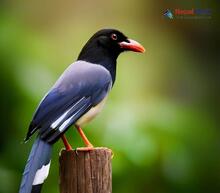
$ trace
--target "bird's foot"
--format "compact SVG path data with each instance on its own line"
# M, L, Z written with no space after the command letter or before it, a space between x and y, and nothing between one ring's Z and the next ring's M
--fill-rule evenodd
M87 145L89 146L85 147L76 148L76 152L81 151L91 151L95 149L93 145Z
M66 151L70 151L73 150L71 146L69 145L70 146L65 146Z

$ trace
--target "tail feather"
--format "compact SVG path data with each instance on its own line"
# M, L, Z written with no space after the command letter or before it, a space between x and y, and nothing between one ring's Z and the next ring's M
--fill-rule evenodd
M51 145L44 141L39 138L37 138L33 146L27 162L24 171L21 184L20 187L19 193L40 193L44 180L47 178L49 171L51 155L52 147Z

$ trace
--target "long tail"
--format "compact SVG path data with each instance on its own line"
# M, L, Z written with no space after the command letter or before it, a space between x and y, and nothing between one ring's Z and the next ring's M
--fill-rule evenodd
M25 167L19 191L19 193L40 193L44 181L47 177L49 173L51 155L52 147L52 145L42 140L38 137L32 147L32 149Z

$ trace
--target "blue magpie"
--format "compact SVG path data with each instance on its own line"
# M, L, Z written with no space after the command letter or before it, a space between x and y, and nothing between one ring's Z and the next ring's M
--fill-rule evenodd
M40 193L43 184L48 175L50 166L52 146L57 140L61 138L67 150L72 150L71 146L68 142L64 134L71 125L74 125L85 143L86 147L77 150L88 151L93 150L93 146L86 137L81 128L83 125L91 120L100 112L104 105L108 95L114 84L116 76L116 61L119 54L125 51L144 52L145 50L143 46L137 42L128 38L121 32L115 29L102 29L94 34L88 41L82 49L76 61L68 67L41 101L34 115L29 127L25 140L25 143L37 130L38 134L37 137L32 147L32 149L25 167L19 193Z

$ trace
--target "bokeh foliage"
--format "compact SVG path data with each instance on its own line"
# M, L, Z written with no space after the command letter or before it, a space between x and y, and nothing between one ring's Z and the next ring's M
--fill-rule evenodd
M125 53L118 58L117 81L102 114L84 129L95 146L106 146L113 149L115 155L113 161L113 193L195 193L220 192L220 155L219 124L219 50L219 34L218 21L219 4L215 2L183 1L178 3L174 0L166 1L136 1L130 0L114 1L69 1L35 1L31 0L15 1L1 1L0 12L0 83L1 89L0 100L1 105L0 176L0 193L12 193L17 192L25 163L32 144L33 140L26 144L21 143L26 133L29 122L39 101L66 67L74 61L83 45L90 36L100 28L111 27L120 29L127 35L142 43L146 48L146 54ZM212 8L212 19L183 20L179 19L170 20L163 17L163 12L168 8ZM42 192L58 193L58 155L63 143L59 142L54 146L52 165L49 177ZM83 145L78 135L72 128L66 133L74 147Z

